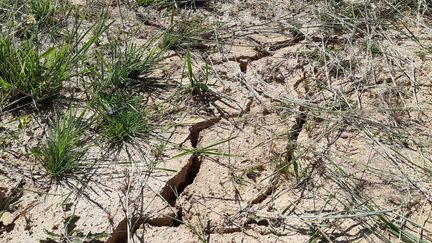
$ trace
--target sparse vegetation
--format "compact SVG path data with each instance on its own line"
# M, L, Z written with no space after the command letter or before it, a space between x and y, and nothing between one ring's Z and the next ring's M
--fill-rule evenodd
M432 4L425 0L388 0L366 1L333 0L289 1L284 0L260 1L137 0L133 1L0 0L0 241L27 242L38 240L49 242L142 242L210 241L261 242L427 242L432 241L432 126L432 98L430 69L432 52Z
M76 215L70 215L72 216L65 217L61 229L57 230L60 232L54 232L45 230L47 236L48 237L44 240L39 241L43 243L58 242L86 242L97 241L106 237L106 233L99 233L85 232L79 229L76 229L77 225L76 224L80 217Z
M199 6L205 3L205 0L136 0L136 1L139 5L148 6L158 6L166 8L175 8L189 6Z
M24 103L29 99L33 102L38 103L47 101L57 97L63 87L63 82L79 74L76 71L80 62L84 60L87 51L106 29L104 22L91 28L81 35L78 32L81 25L77 24L71 32L71 35L57 47L51 47L43 51L32 39L26 40L18 46L18 39L9 34L0 36L0 93L2 97L0 105L0 108L15 106ZM84 43L79 43L85 38L89 38ZM94 32L90 37L90 31ZM80 71L85 73L85 70Z
M88 129L90 121L85 121L85 112L78 114L75 109L69 109L63 116L57 119L50 130L46 139L42 144L32 150L32 154L43 167L49 176L56 180L67 179L69 173L76 173L80 170L84 169L85 165L82 160L88 149L88 145L85 144L84 132Z
M22 188L25 184L24 181L20 181L16 186L7 191L6 188L0 187L0 219L4 213L11 212L17 210L17 204L19 200L22 196L23 195ZM3 229L0 225L0 233L3 233Z
M156 42L152 41L148 41L145 45L139 46L136 44L128 42L123 43L112 43L108 46L108 50L111 56L111 59L106 60L106 56L101 55L98 59L99 61L98 65L103 68L102 73L98 72L93 84L95 92L108 89L112 90L115 89L119 90L134 89L143 89L150 88L153 82L153 78L149 76L158 66L158 64L165 50L152 46Z
M143 138L152 131L147 112L141 107L139 98L135 97L131 97L124 93L120 93L112 94L104 94L99 96L97 101L96 108L98 114L100 118L100 129L104 137L110 145L118 147L127 142L131 143L134 139Z
M161 44L162 48L167 48L184 52L189 49L194 49L203 50L211 48L213 40L212 36L213 36L214 29L212 29L212 25L207 24L205 19L201 18L192 18L194 19L177 21L173 22L163 34ZM214 28L219 26L215 26Z
M204 76L202 80L195 75L193 71L192 60L191 61L190 51L186 52L186 60L187 74L189 82L186 86L186 90L192 94L192 95L199 96L205 95L209 90L208 83L209 73L208 64L206 63Z

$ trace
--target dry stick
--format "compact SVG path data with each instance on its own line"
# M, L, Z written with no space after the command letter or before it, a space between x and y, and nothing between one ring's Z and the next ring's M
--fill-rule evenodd
M415 182L406 174L398 163L396 158L388 152L388 149L379 141L374 137L373 133L369 131L366 127L357 121L353 121L359 126L360 131L361 131L370 138L373 142L379 146L384 149L385 153L384 155L390 159L390 160L400 172L403 176L404 175L407 180L408 181L421 192L425 195L427 200L432 203L432 193L428 187L427 189L427 186L423 184L419 184Z
M252 237L254 236L248 233L243 230L244 226L235 222L231 219L227 218L228 222L230 223L239 229L242 233ZM215 211L213 208L209 207L199 200L195 201L200 204L209 210L209 211L214 213L223 218L226 218L226 215L220 212ZM223 228L218 230L218 229L211 231L212 234L221 233L223 234L225 230L233 230L229 228ZM246 209L239 209L239 210L236 215L230 216L233 217L234 217L241 214Z
M431 216L432 211L430 209L428 215L425 219L423 223L424 224L420 226L419 239L422 239L423 238L423 234L426 228L426 224L428 223L429 219Z
M371 202L375 205L377 204L373 203L372 199L364 195L359 195L362 193L356 189L352 190L351 187L355 187L348 182L346 182L346 177L341 177L341 178L337 183L345 190L350 193L354 191L355 195L352 196L355 201L359 201L360 206L361 206L366 202ZM401 218L411 223L413 226L421 228L424 230L428 230L419 224L409 219L402 215L398 214L397 213L397 217ZM336 163L328 159L326 160L328 161L337 167ZM330 170L331 172L337 176L338 174L332 170ZM334 180L332 176L328 177L332 180ZM326 163L326 166L330 169L330 168ZM344 182L339 182L339 181L343 181ZM368 223L364 221L365 223L370 224ZM349 179L351 182L353 181Z
M296 218L304 220L318 220L339 219L343 219L358 218L375 216L380 215L391 212L393 212L397 209L392 208L392 209L379 210L375 211L361 211L353 213L347 213L347 211L338 211L327 213L323 213L316 215L308 215L296 217L285 216L286 219Z
M318 225L315 225L305 220L303 220L304 223L310 227L315 227L322 235L328 242L333 242L327 234L323 231L322 230ZM300 211L300 214L305 215L304 210L303 210L296 205L298 204L293 203L291 200L287 199L287 200L294 208L292 212L296 214L295 210Z
M262 102L257 91L249 84L242 73L238 73L238 75L237 77L241 84L245 85L247 89L251 92L253 97L261 104L262 104Z

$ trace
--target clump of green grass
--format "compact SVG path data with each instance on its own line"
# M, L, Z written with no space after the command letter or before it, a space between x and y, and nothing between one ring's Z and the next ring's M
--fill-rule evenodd
M115 43L111 43L109 46L109 51L111 54L111 58L107 60L102 56L99 57L99 62L98 64L106 69L94 83L96 90L100 88L130 89L137 88L149 88L154 80L150 77L152 72L158 67L162 56L166 50L164 50L154 46L154 42L152 40L140 46L136 44L127 42L123 44Z
M99 123L98 128L104 141L112 148L121 148L126 144L132 144L138 140L143 138L150 134L153 128L149 123L149 116L147 111L142 105L142 98L137 95L143 91L151 91L160 86L152 76L152 73L159 67L159 63L165 50L158 47L157 43L152 39L142 45L140 45L129 42L121 43L114 42L109 44L105 50L106 52L99 55L94 74L90 84L92 93L90 95L93 100L93 107L99 118Z
M199 105L205 108L210 104L214 104L215 101L220 100L225 97L210 87L214 84L209 84L209 69L207 61L204 67L198 70L198 72L194 71L191 55L188 50L185 55L185 70L187 78L187 82L182 80L179 86L179 90L172 96L173 100L177 103L186 101L190 105Z
M113 75L124 79L126 78L135 80L139 78L139 76L146 75L150 74L155 68L160 59L161 52L158 48L153 48L149 46L150 42L143 46L139 46L133 43L126 43L123 51L116 49L114 50Z
M118 93L116 94L99 94L96 103L95 108L100 118L99 128L104 138L110 147L121 147L126 143L133 143L137 139L145 138L152 130L152 126L150 125L147 111L141 107L141 100L139 97L135 97L125 93Z
M9 97L15 100L25 97L30 97L37 102L55 97L59 92L62 87L63 81L69 78L70 64L70 51L69 47L65 46L58 48L51 48L43 52L29 40L18 46L13 38L9 36L0 37L0 92L3 97Z
M82 60L86 59L86 54L89 49L99 37L109 27L103 22L94 25L82 35L78 34L81 24L78 22L66 40L55 47L44 49L37 45L34 39L24 40L21 44L17 38L11 35L0 35L0 97L0 110L3 105L11 106L24 101L31 101L34 103L41 103L52 99L58 96L63 86L63 82L77 75L76 70Z
M85 143L84 138L85 131L89 128L89 123L84 120L85 111L78 115L76 109L69 109L63 116L58 119L50 130L47 138L43 144L33 149L32 153L35 158L43 167L51 178L58 180L63 179L69 174L73 173L83 166L82 160L88 149L88 147Z
M33 16L35 20L39 27L43 28L47 28L54 25L59 24L65 21L65 16L72 7L69 1L63 0L29 0L26 6L27 12Z
M68 17L73 9L72 5L66 0L18 0L12 1L4 0L0 0L0 18L7 27L15 30L14 31L18 36L25 37L34 37L35 33L42 32L58 32L66 25Z

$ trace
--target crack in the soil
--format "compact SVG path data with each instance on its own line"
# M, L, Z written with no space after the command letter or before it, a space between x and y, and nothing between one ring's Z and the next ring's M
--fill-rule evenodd
M124 219L118 224L111 237L105 242L110 243L120 243L127 242L128 238L128 228L130 228L130 235L134 234L142 224L147 224L158 227L178 227L182 222L182 208L178 206L177 212L170 215L161 215L151 218L147 218L146 216L134 217L130 220L127 218ZM166 200L171 207L176 207L176 202L178 198L187 187L192 184L199 172L202 162L202 160L199 154L192 154L187 163L176 175L167 181L165 185L161 190L160 194L164 200ZM189 129L190 133L185 141L190 140L192 147L197 148L200 132L218 123L222 119L218 117L194 124ZM128 222L130 222L131 227L128 227Z
M306 124L307 117L307 113L304 107L300 106L299 110L300 112L295 119L295 123L291 128L290 133L288 139L289 139L289 143L287 147L285 158L285 163L287 164L291 163L293 158L294 152L297 146L297 141L300 134L303 129L305 122Z
M262 202L270 196L271 196L276 189L276 186L272 184L270 185L268 185L263 192L262 192L256 197L252 200L251 199L250 204L258 204Z
M272 43L264 43L256 40L252 38L249 38L259 45L253 49L257 52L255 55L251 56L240 55L240 56L228 58L224 61L219 62L215 62L215 64L225 63L223 62L231 61L239 63L239 66L242 73L247 73L248 65L252 62L257 61L263 58L274 55L275 52L281 49L299 44L301 42L307 39L303 33L295 33L292 39L280 41ZM318 43L334 44L342 42L344 40L336 36L334 37L328 37L324 38L320 37L311 37L307 40Z
M199 135L202 130L209 128L214 125L218 123L221 119L220 117L215 117L217 118L212 118L208 120L206 120L202 122L197 123L191 126L190 130L189 128L190 134L188 137L190 139L192 147L196 149L199 141Z
M271 56L278 50L287 47L292 46L297 44L305 39L305 36L301 34L301 35L294 36L293 39L272 43L266 47L262 47L266 45L265 44L253 39L251 39L259 44L259 46L254 48L254 49L257 53L255 55L251 56L242 56L230 58L228 58L228 61L234 61L239 63L240 68L241 72L246 73L247 71L248 65L253 62L269 56Z
M138 217L133 217L130 221L126 218L119 223L111 237L107 241L107 243L118 243L127 242L128 236L128 228L132 236L142 224L147 224L158 227L177 227L181 225L182 219L182 208L178 206L177 212L169 215L161 215L152 218L148 218L144 216ZM187 187L192 184L199 172L202 162L202 160L198 154L193 154L189 159L187 164L173 177L167 181L165 185L161 190L160 194L168 203L172 207L176 207L176 202L178 198ZM300 113L295 120L295 124L291 127L291 131L289 137L291 145L287 147L286 157L285 158L287 163L290 163L293 157L293 153L296 147L297 140L302 130L307 118L307 114L304 108L300 107ZM183 143L189 139L193 148L197 148L201 131L210 127L218 123L222 119L218 117L194 124L189 129L190 133ZM257 204L261 203L266 199L273 194L276 189L276 185L272 183L263 190L257 197L250 201L250 204ZM220 228L208 233L233 233L242 231L241 227L235 227L231 228ZM265 225L268 222L255 222L251 221L250 224ZM128 227L128 222L132 225Z
M268 219L260 218L248 218L247 221L240 225L238 225L231 227L218 227L207 230L206 233L211 234L230 234L235 233L242 232L246 229L250 228L251 225L255 225L269 227L270 223Z
M302 106L298 108L300 112L295 119L295 124L291 127L290 132L288 137L289 143L286 148L285 161L286 165L289 165L292 161L294 154L294 152L297 146L297 141L307 119L307 113L304 107ZM250 204L257 204L261 203L274 193L276 190L277 178L274 177L264 191L260 192L255 198L250 201Z
M180 194L185 190L188 185L192 184L199 171L202 161L197 155L192 155L189 159L188 163L181 169L182 170L169 180L167 182L159 194L168 202L170 206L174 207L177 199Z
M260 226L266 226L266 227L270 225L270 223L268 219L260 218L250 218L245 224L245 225L249 225L254 224Z
M10 189L0 186L0 206L1 210L7 211L12 209L14 204L20 200L23 195L23 188L26 183L24 179L21 179L15 186ZM31 203L13 218L11 222L6 222L6 223L1 220L1 213L0 216L0 236L5 232L9 232L13 230L15 226L15 222L20 218L26 214L28 210L35 205Z

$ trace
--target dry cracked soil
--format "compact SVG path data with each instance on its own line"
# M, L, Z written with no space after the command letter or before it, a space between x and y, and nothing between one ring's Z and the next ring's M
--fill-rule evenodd
M1 143L0 158L0 205L9 205L0 217L0 242L186 242L429 242L432 238L431 206L432 198L432 113L431 64L432 35L429 13L416 8L393 11L401 1L378 1L370 7L370 1L330 1L246 0L196 1L187 5L164 6L161 1L140 6L134 1L95 1L75 0L71 3L85 18L85 27L105 9L112 23L109 30L94 48L96 52L112 39L140 44L171 30L180 34L179 40L165 52L157 69L152 74L160 88L141 93L153 117L149 120L158 126L151 135L113 152L97 142L87 152L84 159L93 166L83 174L62 182L52 181L31 154L31 149L44 141L52 108L5 111L1 113L1 133L16 130L15 136ZM206 82L206 92L189 95L183 87L188 81L188 72L185 60L187 50L191 53L195 73ZM83 108L88 101L82 86L73 97ZM385 9L398 16L393 19L379 19ZM61 99L69 99L74 89L63 88ZM69 102L60 101L53 105L58 108ZM22 117L32 117L25 125ZM350 6L348 11L339 4Z

